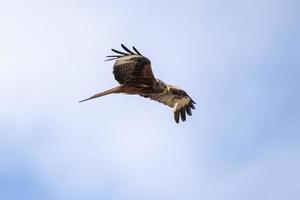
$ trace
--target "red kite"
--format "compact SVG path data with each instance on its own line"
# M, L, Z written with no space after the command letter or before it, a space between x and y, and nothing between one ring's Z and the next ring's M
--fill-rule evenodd
M183 90L175 86L169 85L158 79L154 75L151 68L151 63L149 59L145 57L133 46L133 52L121 43L121 47L126 51L122 52L114 49L110 49L118 55L106 56L110 58L105 61L115 60L115 63L113 67L113 73L115 78L119 83L120 85L103 92L96 94L91 97L84 100L80 101L81 102L89 100L106 95L114 93L136 94L146 98L149 98L174 108L174 118L177 124L179 123L180 115L182 121L186 121L186 112L188 115L192 115L191 109L195 109L194 104L196 104L188 94Z

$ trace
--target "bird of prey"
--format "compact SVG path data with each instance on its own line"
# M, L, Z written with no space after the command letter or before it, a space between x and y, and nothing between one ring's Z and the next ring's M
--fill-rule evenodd
M124 52L113 49L110 49L117 55L109 55L107 61L111 60L115 60L115 63L113 67L113 73L115 78L119 83L119 85L108 90L94 95L89 98L85 99L79 102L82 102L110 94L115 93L135 94L153 100L157 101L173 108L174 108L174 118L177 124L178 122L179 124L180 116L182 121L186 121L186 112L188 115L192 115L191 109L195 109L194 104L196 104L188 94L183 90L175 86L169 85L158 79L154 75L151 68L151 63L149 59L144 56L133 46L133 51L129 49L121 43L121 47L126 51Z

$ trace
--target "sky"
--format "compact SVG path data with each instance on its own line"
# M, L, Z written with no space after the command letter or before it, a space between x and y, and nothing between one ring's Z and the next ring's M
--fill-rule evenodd
M300 57L300 2L296 0L239 0L136 1L67 0L31 1L0 0L0 199L13 200L63 199L154 200L166 199L181 200L209 199L214 200L265 200L300 199L300 135L300 95L299 91ZM144 55L150 58L155 76L167 83L179 86L187 92L197 103L192 117L188 117L186 122L178 124L174 123L172 110L164 105L133 95L111 95L81 104L77 101L117 85L112 74L112 62L104 62L106 55L111 55L110 48L119 49L121 43L136 47Z

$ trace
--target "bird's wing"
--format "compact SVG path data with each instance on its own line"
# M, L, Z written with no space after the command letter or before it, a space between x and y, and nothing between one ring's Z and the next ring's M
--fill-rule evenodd
M146 98L151 98L149 99L154 100L174 108L174 118L177 124L178 123L181 115L181 120L184 121L186 120L186 113L191 116L193 114L192 113L191 109L195 109L194 103L195 104L196 104L192 99L185 91L180 89L173 86L168 86L169 88L168 92L159 94L141 95L142 96Z
M113 67L113 73L115 78L120 84L129 83L151 84L155 83L155 78L152 71L151 67L151 63L149 59L140 54L138 50L134 47L133 46L133 51L129 50L127 47L122 44L121 43L122 48L126 51L125 52L117 51L119 50L112 49L113 52L117 53L117 55L110 55L108 60L114 60L116 61Z

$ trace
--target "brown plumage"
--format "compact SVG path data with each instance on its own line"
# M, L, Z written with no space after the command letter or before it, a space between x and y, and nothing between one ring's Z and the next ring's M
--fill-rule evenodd
M106 95L114 93L136 94L159 102L174 108L174 118L177 124L179 122L180 117L182 121L186 121L186 114L192 115L191 109L195 109L194 105L195 103L187 93L181 89L171 85L166 84L160 80L155 78L152 71L151 67L151 63L149 59L145 57L134 47L132 51L122 44L121 45L125 52L123 52L113 49L111 50L118 55L110 55L106 61L115 60L115 63L113 67L113 73L115 78L119 83L120 85L108 90L81 101L82 102Z

